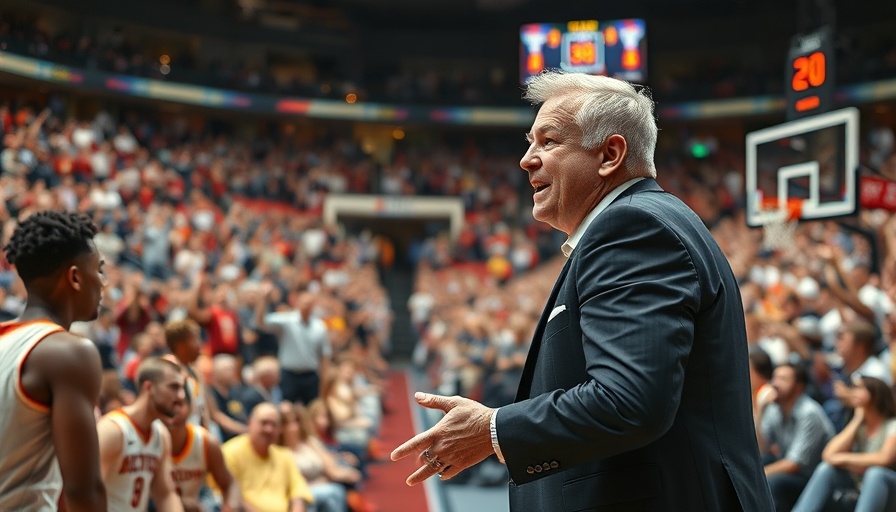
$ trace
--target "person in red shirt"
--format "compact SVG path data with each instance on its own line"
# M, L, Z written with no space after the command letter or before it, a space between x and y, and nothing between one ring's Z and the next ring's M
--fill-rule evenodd
M211 357L222 353L236 356L240 356L240 330L238 314L229 304L228 299L229 290L225 284L212 288L205 273L201 273L193 284L191 299L188 315L202 326L206 330L207 344L206 349Z
M138 278L136 277L125 282L123 295L115 308L115 321L120 329L120 335L116 349L119 360L123 360L125 353L130 347L131 339L146 328L149 323L155 318L150 303L149 295L142 289L142 285L136 282Z

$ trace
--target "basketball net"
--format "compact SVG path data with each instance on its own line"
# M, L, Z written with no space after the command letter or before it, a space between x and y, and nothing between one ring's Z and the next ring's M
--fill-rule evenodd
M787 206L783 208L777 208L768 212L768 218L763 227L763 248L769 250L779 250L794 246L794 234L797 227L801 210L801 202L789 202Z

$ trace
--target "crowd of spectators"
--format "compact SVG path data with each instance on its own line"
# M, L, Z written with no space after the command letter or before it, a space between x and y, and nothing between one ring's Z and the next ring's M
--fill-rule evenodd
M86 69L249 92L278 94L314 98L344 99L350 92L362 101L439 105L522 105L516 69L442 65L428 69L376 68L351 76L333 69L332 65L305 62L301 68L314 72L290 73L288 77L272 72L270 61L233 58L201 59L184 46L176 52L164 53L157 49L168 47L162 38L154 44L137 44L124 28L114 26L89 33L52 29L46 20L7 14L0 16L0 46L3 50ZM783 93L780 64L770 61L760 65L748 59L731 58L730 54L687 55L687 65L650 78L655 97L665 102L761 95L779 95ZM837 48L841 55L837 83L856 83L891 78L896 70L896 51L890 36L870 37L860 29L852 27L838 37Z
M127 127L114 125L109 130L52 115L49 109L39 111L2 105L0 111L3 148L0 154L0 219L4 241L8 238L17 220L44 208L86 211L101 229L94 242L105 261L106 282L102 310L96 321L71 327L98 344L106 374L97 413L105 413L133 400L135 371L145 357L169 353L196 369L209 392L192 397L198 419L224 440L245 433L250 412L260 403L272 402L286 411L303 404L316 413L314 430L303 434L316 436L341 460L349 459L355 472L331 469L308 478L319 484L330 475L346 488L343 507L318 510L345 510L348 502L357 510L367 510L363 496L352 492L363 488L365 463L377 455L375 441L382 406L379 385L385 371L392 312L368 242L322 224L320 216L280 205L263 207L223 201L230 182L222 167L225 156L214 156L213 142L194 152L151 136L135 136ZM284 347L271 327L280 314L325 326L319 380L312 395L297 395L283 385ZM25 304L24 288L4 259L0 273L0 310L4 319L16 318ZM201 338L201 352L193 353L181 343L192 336ZM355 427L354 437L346 438L342 432ZM159 155L167 152L173 159L160 161ZM293 438L288 438L293 450L300 449ZM295 455L300 462L314 454ZM204 161L205 171L194 167Z

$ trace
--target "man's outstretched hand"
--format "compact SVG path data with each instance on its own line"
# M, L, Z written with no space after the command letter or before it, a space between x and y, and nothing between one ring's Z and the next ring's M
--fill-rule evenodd
M415 485L436 474L446 480L483 460L494 452L491 444L490 427L490 419L495 410L472 400L457 396L449 397L416 392L415 398L419 404L426 408L443 410L446 414L438 423L428 430L415 436L398 447L391 453L391 460L396 461L414 454L422 466L411 474L406 481L408 485ZM440 461L441 465L428 463L427 454L431 459Z

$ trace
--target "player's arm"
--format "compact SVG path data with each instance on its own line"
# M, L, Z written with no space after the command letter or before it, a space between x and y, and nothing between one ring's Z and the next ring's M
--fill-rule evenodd
M153 476L151 488L151 496L156 508L159 512L183 512L183 507L180 498L177 494L172 475L171 446L171 441L169 432L165 429L159 429L162 446L162 458L159 463Z
M99 443L99 448L101 472L104 479L105 479L116 470L115 465L117 460L120 456L123 446L123 434L121 430L114 422L103 416L99 421L96 426Z
M239 510L241 507L241 498L239 494L238 487L226 465L219 441L210 435L204 437L206 445L205 446L207 465L207 469L221 492L223 499L222 512L226 512L232 510Z
M99 395L102 371L99 355L93 342L67 333L58 333L51 336L35 348L28 360L47 379L51 395L51 425L53 441L64 486L63 491L66 508L69 512L88 511L105 511L107 507L106 491L101 474L97 427L93 410Z

